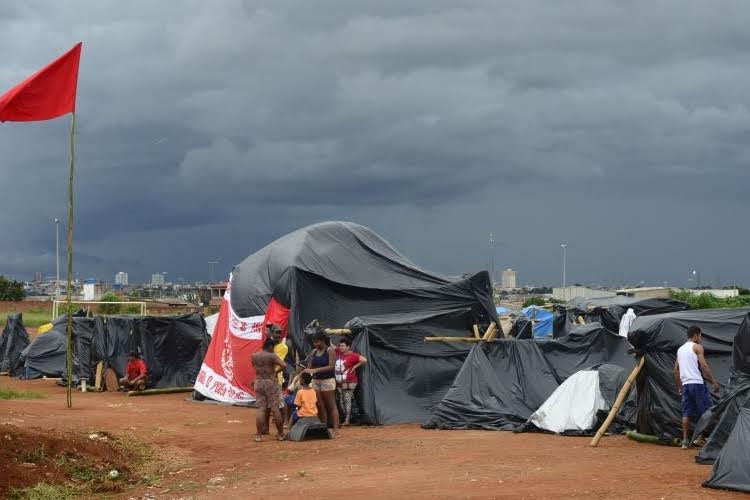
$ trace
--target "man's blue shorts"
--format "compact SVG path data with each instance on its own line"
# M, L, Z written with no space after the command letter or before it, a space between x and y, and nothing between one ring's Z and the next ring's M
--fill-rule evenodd
M708 390L705 384L687 384L682 386L682 416L685 417L699 418L707 410L711 407L713 403Z

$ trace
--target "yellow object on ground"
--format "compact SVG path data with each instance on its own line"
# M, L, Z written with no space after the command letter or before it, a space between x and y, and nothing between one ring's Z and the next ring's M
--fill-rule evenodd
M42 334L47 332L51 330L53 328L53 324L52 323L48 323L43 325L42 325L38 328L37 332L38 334Z

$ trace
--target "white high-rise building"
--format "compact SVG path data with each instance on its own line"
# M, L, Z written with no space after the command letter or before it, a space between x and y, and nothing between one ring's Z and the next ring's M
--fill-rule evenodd
M516 289L516 272L510 268L503 271L501 277L501 287L504 289Z
M161 286L165 284L165 279L163 274L159 273L153 273L151 277L151 285L156 286Z
M129 286L128 285L128 274L124 272L118 272L115 276L114 281L115 285L119 285L123 287Z

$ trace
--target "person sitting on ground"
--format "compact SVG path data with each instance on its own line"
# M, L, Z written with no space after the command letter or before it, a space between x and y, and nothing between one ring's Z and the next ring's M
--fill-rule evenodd
M299 376L299 382L300 386L295 397L294 403L297 408L297 414L300 419L308 417L318 417L318 402L316 392L311 386L311 383L314 377L308 372L302 372Z
M342 337L336 352L335 376L337 384L337 394L342 408L344 412L343 425L350 425L353 395L358 383L358 378L356 370L368 361L365 357L351 350L351 339L347 337Z
M335 349L329 346L327 335L320 329L313 334L312 341L314 349L308 359L306 371L313 376L313 387L316 392L318 403L319 417L322 423L326 424L334 429L334 436L339 428L339 416L335 398L336 381L334 376L336 357Z
M284 441L283 424L280 408L281 402L281 390L277 382L276 367L285 368L285 363L273 351L276 343L273 338L267 337L263 344L262 351L253 354L251 358L256 377L254 383L254 387L257 405L256 420L256 429L255 442L261 442L263 434L268 433L267 424L269 411L272 415L277 431L277 440Z
M687 331L688 341L678 349L673 371L675 382L682 400L682 448L687 449L691 446L688 436L691 419L698 420L713 404L709 393L705 385L704 377L711 383L713 392L718 393L720 388L711 371L704 357L704 349L702 345L702 332L698 326L690 326Z
M133 351L129 353L129 355L124 377L119 380L120 389L125 390L133 390L140 391L146 389L147 375L147 367L145 362L139 358L137 352Z

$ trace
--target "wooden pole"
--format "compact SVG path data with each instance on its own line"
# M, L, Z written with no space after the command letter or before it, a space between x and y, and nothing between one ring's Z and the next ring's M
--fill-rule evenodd
M495 337L497 332L497 326L495 322L491 322L487 330L482 338L482 340L488 341L492 341Z
M70 160L69 183L69 207L67 237L67 302L67 364L67 383L66 400L68 408L72 408L72 381L73 363L72 354L73 346L72 337L73 323L71 311L72 307L73 248L74 200L74 172L75 152L74 143L76 119L75 111L72 115L70 131Z
M424 340L426 342L480 342L485 340L481 338L469 337L425 337Z
M616 416L623 402L627 396L632 385L643 366L645 362L645 358L643 355L627 379L617 397L606 419L597 432L589 446L596 447Z
M479 329L477 324L475 324L473 325L473 329L474 337L478 339L480 338L480 336Z
M346 328L341 328L335 329L331 328L327 328L323 331L328 335L351 335L351 330Z

